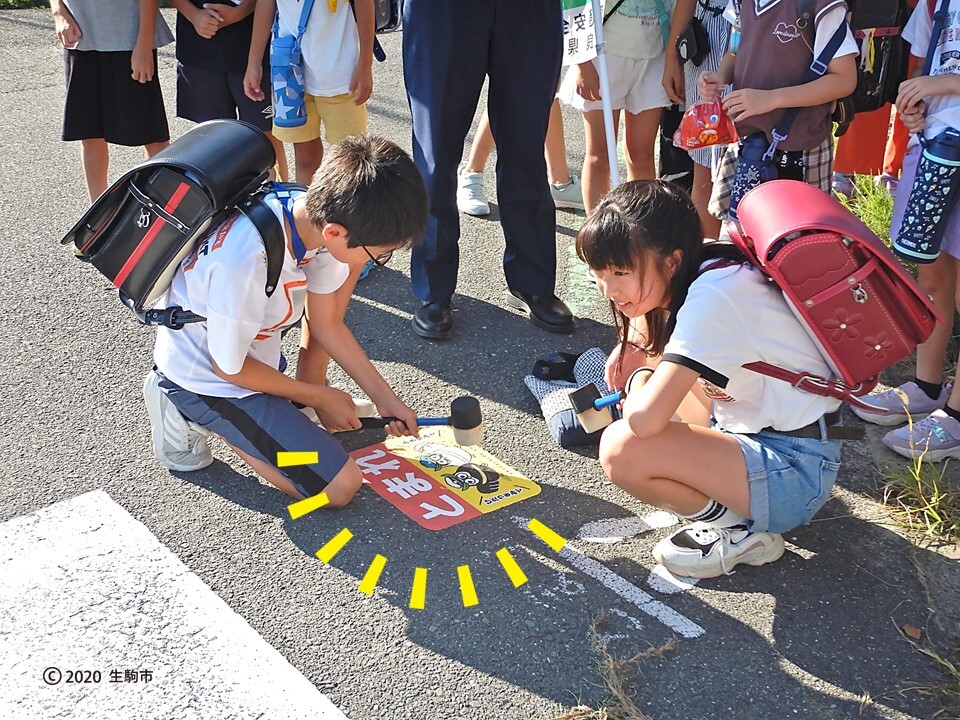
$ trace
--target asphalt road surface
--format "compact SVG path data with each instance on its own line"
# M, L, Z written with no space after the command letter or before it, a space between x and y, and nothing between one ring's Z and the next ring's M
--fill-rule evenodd
M788 534L788 553L774 565L697 583L678 583L656 571L649 549L676 524L673 518L634 501L605 481L593 450L567 451L554 444L522 377L547 352L609 348L614 340L607 309L571 253L581 216L557 212L558 291L581 317L576 334L555 337L505 306L492 157L486 183L495 210L488 219L463 218L455 336L445 344L425 341L412 334L408 255L401 253L359 286L347 318L356 336L402 399L425 415L444 413L458 394L479 397L487 430L483 448L542 487L537 496L439 531L426 531L368 487L344 511L318 511L292 521L284 497L215 445L216 463L196 473L170 473L153 458L140 384L151 363L152 334L126 314L107 282L56 242L87 207L77 145L59 141L64 83L62 57L47 10L0 11L3 110L0 351L0 613L0 717L11 718L339 717L339 712L355 720L449 718L521 720L553 717L578 704L600 707L608 694L598 672L598 643L620 658L667 645L674 648L626 667L636 706L657 720L696 718L927 718L937 707L916 689L939 679L929 664L899 633L905 624L935 635L958 618L926 594L924 583L957 582L957 563L900 537L876 499L884 467L898 465L875 441L849 444L837 490L812 525ZM369 130L411 147L398 34L382 38L389 60L376 66ZM160 71L174 138L190 127L173 116L175 70L172 47L161 50ZM577 169L584 155L580 119L566 114L569 161ZM101 673L99 682L49 684L50 668ZM325 564L314 553L346 527L353 539ZM112 148L112 177L140 159L137 149ZM388 561L369 595L358 590L376 554ZM528 580L516 588L496 554L505 547ZM410 608L416 567L429 570L422 609ZM533 518L568 541L559 551L527 528ZM380 441L376 431L342 437L351 451ZM461 566L469 566L476 602L462 583ZM347 378L335 370L332 381L349 390Z

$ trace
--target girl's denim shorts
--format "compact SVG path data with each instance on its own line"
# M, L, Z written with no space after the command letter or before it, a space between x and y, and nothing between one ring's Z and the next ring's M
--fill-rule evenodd
M754 434L727 433L739 441L746 462L750 496L751 530L782 533L808 522L829 498L840 467L841 440L795 437L765 430Z

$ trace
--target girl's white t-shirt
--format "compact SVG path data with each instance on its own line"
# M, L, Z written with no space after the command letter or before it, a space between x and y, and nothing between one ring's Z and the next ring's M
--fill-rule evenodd
M947 15L933 58L929 75L960 75L960 13L951 10ZM926 121L924 127L924 138L932 139L948 128L960 129L960 94L926 98ZM912 13L903 31L903 37L911 46L911 55L925 59L933 30L933 19L926 0L920 0L918 6ZM916 135L911 135L909 147L915 146L920 141ZM937 0L937 6L944 0Z
M228 382L215 375L213 361L227 374L239 373L247 356L277 369L280 361L282 331L296 323L303 314L307 293L329 294L337 290L346 279L350 269L323 249L308 252L300 268L288 248L285 255L278 285L271 297L266 296L266 256L262 241L251 221L238 213L224 223L184 260L175 275L166 300L166 306L179 305L207 318L206 322L190 323L178 331L159 326L154 355L156 367L176 384L194 393L218 397L246 397L254 392ZM282 222L282 206L276 198L268 198L266 202Z
M347 0L338 0L336 12L331 12L327 0L315 0L301 42L305 92L313 96L330 97L347 93L359 60L359 37L353 12ZM304 0L277 0L277 8L279 15L279 27L282 34L296 35Z
M676 327L664 351L663 360L683 365L700 372L700 383L713 402L713 415L721 429L737 433L755 433L766 428L788 431L808 425L840 406L840 401L800 391L786 382L745 369L741 365L754 361L764 361L795 372L804 371L825 377L831 377L831 370L813 341L787 304L779 288L748 264L707 270L694 281L677 316Z
M661 18L669 26L673 11L675 0L624 0L603 26L604 40L606 44L606 51L617 56L639 59L657 57L665 51L661 27ZM605 0L604 15L613 7L617 0Z

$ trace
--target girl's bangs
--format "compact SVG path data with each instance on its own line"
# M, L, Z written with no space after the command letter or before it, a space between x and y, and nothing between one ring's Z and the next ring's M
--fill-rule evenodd
M577 256L590 267L599 270L611 268L634 269L637 265L636 253L632 250L633 242L631 229L619 208L612 204L608 204L591 216L578 233L576 241Z

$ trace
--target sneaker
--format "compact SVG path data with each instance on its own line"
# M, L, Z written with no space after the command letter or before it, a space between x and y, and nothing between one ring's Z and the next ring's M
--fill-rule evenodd
M939 462L948 458L960 458L960 423L939 408L923 420L889 432L883 437L883 443L898 454L911 459L921 455L923 459L932 462Z
M938 398L934 400L921 390L913 380L885 391L867 394L859 399L866 404L881 409L887 409L887 412L869 410L850 405L852 410L860 418L871 423L884 426L899 425L906 422L911 418L916 421L945 406L953 386L949 384L944 386Z
M834 172L832 179L832 187L834 193L849 199L855 194L856 190L853 175L844 173Z
M486 216L491 212L485 193L482 173L470 173L461 168L458 172L457 205L460 212L473 216Z
M550 183L551 194L557 209L567 209L584 210L585 208L582 193L582 186L577 176L571 175L569 180L565 183L558 184L554 183Z
M780 558L784 552L784 542L781 535L765 532L751 532L743 525L724 528L718 528L702 522L698 522L683 528L657 543L653 550L653 557L674 575L701 578L710 578L732 573L737 564L758 566L772 562Z
M187 472L205 468L213 462L213 456L207 444L206 433L197 425L188 421L176 408L159 386L160 377L152 371L147 374L144 383L143 392L152 430L152 436L155 454L162 464L172 470Z
M889 195L894 196L897 190L899 179L896 175L889 173L884 173L874 178L877 185L887 191Z

